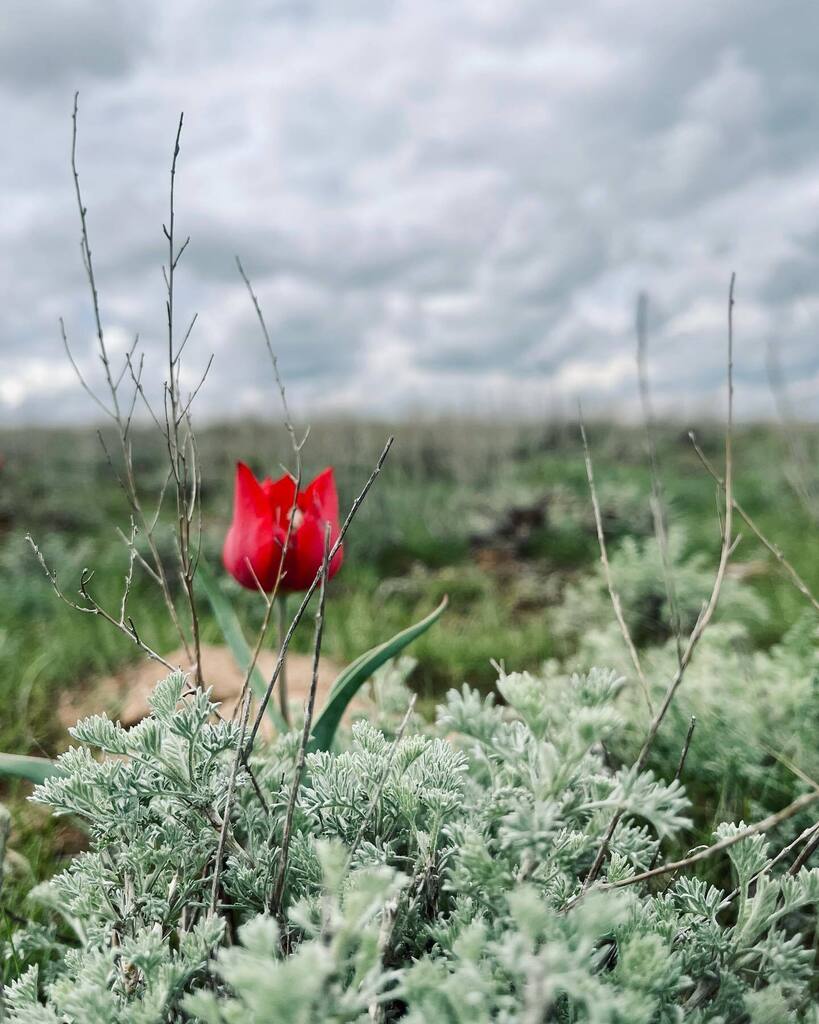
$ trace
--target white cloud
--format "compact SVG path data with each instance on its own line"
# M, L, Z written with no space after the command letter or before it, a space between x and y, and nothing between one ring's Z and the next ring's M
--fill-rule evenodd
M694 407L721 388L726 290L730 270L738 271L738 361L744 374L747 415L767 410L764 351L775 334L785 365L808 381L819 376L819 11L800 0L791 18L763 0L697 1L664 9L661 20L649 0L523 0L509 5L486 0L351 2L249 0L229 8L184 1L126 6L47 0L36 7L14 0L3 17L12 27L0 44L0 109L7 145L0 173L5 212L0 228L0 422L90 417L94 410L62 365L56 318L63 314L73 340L92 337L67 163L72 89L81 88L80 161L106 325L119 350L139 331L150 371L161 381L165 331L161 274L169 150L179 109L186 115L179 175L178 225L193 237L177 278L180 325L197 309L200 321L189 346L192 381L212 350L215 368L199 399L201 413L220 415L263 411L274 398L266 354L232 258L240 252L262 300L293 401L302 408L344 408L382 413L425 406L557 406L585 393L588 403L627 409L633 401L633 304L642 288L652 294L652 372L658 408ZM60 402L43 401L58 381Z
M65 394L76 382L76 378L69 365L60 365L55 367L52 360L36 358L30 359L25 358L17 360L11 368L5 368L0 376L0 402L12 410L20 408L27 400L42 397L52 399L56 396Z

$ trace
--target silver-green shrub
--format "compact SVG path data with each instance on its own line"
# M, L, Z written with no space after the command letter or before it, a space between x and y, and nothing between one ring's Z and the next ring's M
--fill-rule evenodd
M645 772L608 767L607 749L624 727L614 703L622 682L613 672L596 670L558 682L524 674L501 675L498 686L505 708L467 688L449 694L432 728L414 717L400 739L395 736L400 679L392 673L377 727L363 720L354 725L339 751L310 755L297 803L281 908L271 906L298 738L286 735L239 772L237 798L229 808L225 862L214 903L213 878L238 728L218 718L206 692L187 693L185 677L175 673L156 686L150 717L129 730L98 715L80 722L73 733L81 745L61 756L62 772L37 789L33 799L86 822L92 845L63 872L31 895L47 909L49 924L21 926L4 956L22 969L5 994L7 1017L13 1024L126 1024L392 1021L527 1024L531 1022L713 1022L818 1021L810 990L819 872L803 868L792 876L771 863L763 836L730 847L735 890L729 893L688 872L649 883L612 887L653 864L661 843L682 841L690 824L684 788ZM623 810L599 884L582 894L582 883L615 810Z

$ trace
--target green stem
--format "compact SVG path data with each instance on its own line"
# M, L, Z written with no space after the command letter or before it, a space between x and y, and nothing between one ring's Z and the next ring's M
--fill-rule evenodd
M285 653L278 681L279 703L282 717L289 729L290 724L287 683L287 658ZM275 600L278 638L278 650L282 650L287 629L287 620L286 609L287 599L285 595L281 595Z

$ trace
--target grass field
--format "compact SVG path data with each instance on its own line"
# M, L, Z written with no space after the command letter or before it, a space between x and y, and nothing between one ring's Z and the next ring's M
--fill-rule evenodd
M547 661L553 673L600 656L630 672L598 569L599 552L577 425L504 424L454 420L400 427L390 458L350 532L344 567L333 582L328 603L325 653L343 663L423 615L446 593L452 604L442 621L411 648L418 663L411 680L427 712L444 691L465 681L489 690L496 676L491 659L517 670L537 670ZM67 592L74 592L82 567L94 568L93 593L105 606L117 606L128 556L114 526L128 530L125 502L93 431L22 432L0 434L0 701L0 750L49 755L67 744L54 710L65 688L93 687L93 679L137 657L132 645L103 621L65 608L55 597L24 538L30 531ZM672 774L690 712L701 719L688 767L698 825L706 831L717 814L748 814L787 795L797 769L810 772L816 757L807 739L782 748L800 730L755 711L754 687L749 683L741 709L732 710L748 659L774 657L760 671L771 674L783 636L814 613L770 553L740 524L743 533L723 603L722 628L743 630L727 640L739 667L730 681L719 678L726 658L716 649L702 654L704 678L691 683L691 701L683 695L654 752L656 769ZM589 434L609 551L631 629L663 689L672 633L648 501L651 479L642 431L592 422ZM791 447L777 429L755 425L736 431L736 496L765 534L779 545L810 587L819 590L819 536L810 499L811 480L792 486L796 470ZM657 445L681 602L696 611L709 586L720 543L715 484L702 467L683 428L668 424L658 431ZM202 430L199 440L203 470L204 558L221 575L219 551L230 516L233 462L239 456L260 473L275 472L288 455L283 431L262 423L241 423ZM368 476L389 431L386 425L340 421L315 424L306 451L306 477L328 464L335 466L344 508ZM22 788L14 787L3 796L15 811L14 846L42 873L55 852L70 851L73 837L21 804ZM153 583L138 577L129 606L142 636L160 652L175 647L175 638ZM156 495L162 483L163 453L157 441L147 433L134 444L144 495ZM262 614L259 599L224 577L223 585L251 635ZM708 426L698 438L709 457L721 466L721 430ZM632 685L624 704L638 744L644 716ZM727 722L735 735L722 760L707 748ZM204 638L218 643L220 635L203 602ZM797 713L805 730L817 715L815 687L811 704ZM798 438L810 458L819 437L805 427ZM305 622L295 646L308 650L312 626ZM777 711L789 704L786 695L764 697ZM815 646L812 621L807 628L808 666ZM170 528L161 540L170 549Z

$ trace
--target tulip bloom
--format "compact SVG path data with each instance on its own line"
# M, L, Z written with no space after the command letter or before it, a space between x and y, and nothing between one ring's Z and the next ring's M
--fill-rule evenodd
M279 589L285 592L304 591L310 586L322 566L326 524L330 523L330 548L337 541L340 531L338 498L332 468L327 468L296 495L296 481L287 474L275 481L267 478L260 483L246 464L237 462L233 519L223 547L223 565L242 586L254 590L260 585L268 593L274 589L283 558L282 576ZM328 578L332 578L341 566L344 551L340 546L329 565ZM289 543L285 549L291 514L293 520Z

